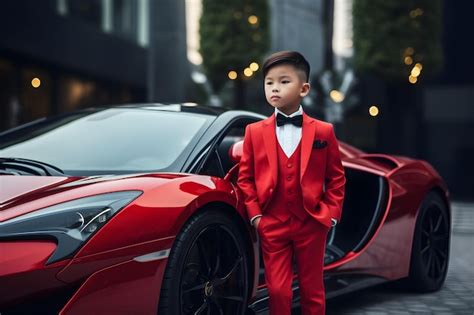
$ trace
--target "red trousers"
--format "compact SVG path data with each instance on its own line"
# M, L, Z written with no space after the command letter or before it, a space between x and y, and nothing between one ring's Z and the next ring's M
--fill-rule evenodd
M325 315L325 291L323 277L324 256L327 236L329 228L313 218L309 217L303 221L292 215L288 221L282 222L271 214L265 214L261 219L258 227L265 269L265 278L269 294L270 310L270 315L291 315L293 270L293 255L296 261L300 291L302 315Z

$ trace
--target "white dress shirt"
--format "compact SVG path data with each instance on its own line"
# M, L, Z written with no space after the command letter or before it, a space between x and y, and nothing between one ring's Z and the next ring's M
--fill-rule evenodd
M279 144L288 158L293 154L301 140L302 134L302 127L298 127L291 124L286 124L282 126L277 126L276 121L276 115L279 113L287 117L292 117L303 114L303 110L301 104L298 110L293 113L289 115L286 114L276 108L275 109L275 116L276 136ZM255 219L263 215L257 215L251 218L251 224L253 225ZM337 224L337 220L332 217L333 227Z
M282 126L278 126L275 122L276 130L276 134L278 142L288 158L289 158L296 149L298 145L301 140L302 132L302 128L296 126L292 124L286 124ZM275 118L278 113L283 115L286 117L293 117L298 115L302 115L303 111L301 104L297 111L289 115L287 115L276 108L275 109Z

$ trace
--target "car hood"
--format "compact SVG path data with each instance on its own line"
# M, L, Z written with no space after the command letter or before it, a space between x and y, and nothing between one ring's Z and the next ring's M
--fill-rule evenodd
M0 176L0 207L21 196L30 194L34 192L38 192L45 191L53 187L57 187L63 183L71 181L73 179L62 177L18 176Z
M0 222L7 220L13 217L46 207L55 204L87 196L117 191L132 190L145 190L156 187L176 178L190 175L178 173L163 173L161 174L106 175L102 176L76 177L27 176L9 176L11 175L0 176Z

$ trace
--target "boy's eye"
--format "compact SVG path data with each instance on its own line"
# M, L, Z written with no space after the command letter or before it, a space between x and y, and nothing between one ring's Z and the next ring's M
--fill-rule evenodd
M291 81L287 80L283 80L282 83L285 84L289 83Z
M271 85L273 83L269 81L266 82L267 85Z

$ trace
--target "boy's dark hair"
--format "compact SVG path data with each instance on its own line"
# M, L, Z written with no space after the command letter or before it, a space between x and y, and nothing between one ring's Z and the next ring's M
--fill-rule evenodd
M264 77L265 78L269 70L274 66L280 64L289 64L293 66L298 70L302 71L306 76L305 81L308 82L309 78L310 66L308 62L301 53L294 51L281 51L274 53L267 58L264 63L262 68Z

